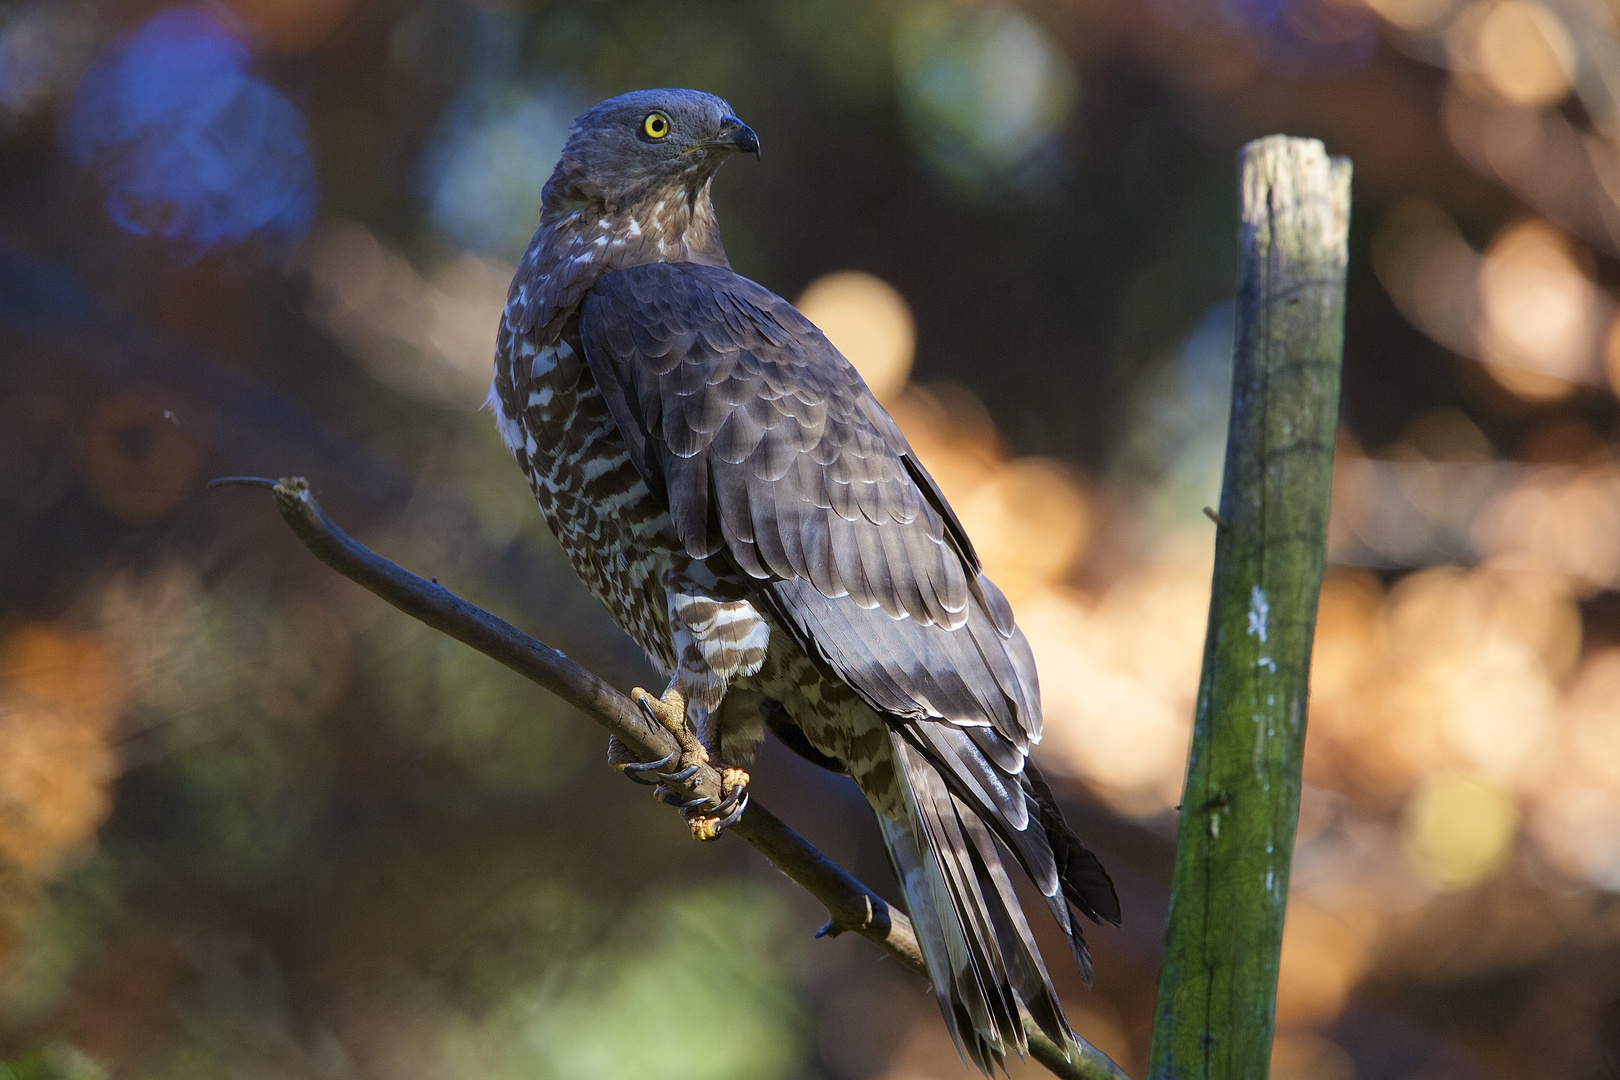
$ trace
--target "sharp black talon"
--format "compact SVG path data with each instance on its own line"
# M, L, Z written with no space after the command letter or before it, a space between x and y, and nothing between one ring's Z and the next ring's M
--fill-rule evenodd
M668 804L676 807L684 811L702 808L706 807L710 800L703 797L687 799L675 793L671 793L664 796L664 801Z
M666 784L677 784L682 783L694 776L701 768L700 764L695 763L677 772L662 776L662 782Z
M715 805L712 811L713 816L722 816L730 812L739 799L746 802L747 796L747 786L740 786L734 789Z
M677 750L654 762L630 762L621 766L622 770L626 772L636 773L660 769L678 761L679 751Z
M734 824L740 819L747 807L749 798L748 794L745 789L736 808L728 815L719 821L716 827L716 835L722 832Z

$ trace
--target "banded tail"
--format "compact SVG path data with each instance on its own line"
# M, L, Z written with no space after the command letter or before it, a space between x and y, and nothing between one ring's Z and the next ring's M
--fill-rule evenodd
M1044 893L1088 984L1092 965L1081 929L1067 908L1070 902L1094 921L1120 922L1117 897L1098 861L1069 831L1046 785L1031 763L1017 779L1029 813L1027 829L1012 830L1001 815L987 815L973 806L973 793L953 791L926 752L897 731L890 736L898 763L905 811L903 819L878 818L947 1026L960 1052L989 1077L1009 1053L1026 1054L1025 1012L1042 1032L1063 1046L1074 1037L1003 862L1003 850L1010 851ZM929 726L942 734L954 729Z

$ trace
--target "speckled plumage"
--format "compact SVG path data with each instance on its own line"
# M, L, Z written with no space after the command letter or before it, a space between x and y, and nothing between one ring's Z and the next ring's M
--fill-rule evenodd
M770 725L800 751L849 773L878 812L947 1022L960 1047L986 1072L1010 1049L1023 1050L1022 1009L1055 1039L1069 1030L1003 865L1003 848L1032 876L1089 976L1084 940L1069 910L1117 922L1118 906L1106 874L1068 829L1027 754L1040 735L1040 702L1032 657L1004 599L984 575L962 527L892 421L834 347L786 301L729 270L708 193L712 174L731 150L758 144L718 97L667 89L612 98L582 115L545 190L541 226L520 264L500 327L490 404L549 524L585 583L687 699L686 719L719 764L746 765ZM667 120L668 137L650 136L654 113Z

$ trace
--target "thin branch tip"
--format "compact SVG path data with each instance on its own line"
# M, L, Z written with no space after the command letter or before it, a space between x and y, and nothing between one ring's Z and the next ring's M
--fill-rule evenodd
M282 477L271 487L279 499L303 503L313 503L313 495L308 480L302 476Z
M206 484L206 488L210 490L228 486L251 487L273 489L277 486L277 482L264 477L244 476L227 476L213 479Z

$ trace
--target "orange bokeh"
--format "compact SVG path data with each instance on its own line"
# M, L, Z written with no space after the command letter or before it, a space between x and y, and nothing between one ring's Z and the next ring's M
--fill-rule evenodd
M113 730L128 689L116 655L99 638L42 624L26 624L0 639L0 804L0 856L33 875L50 874L63 857L90 838L110 808L109 788L118 766Z

